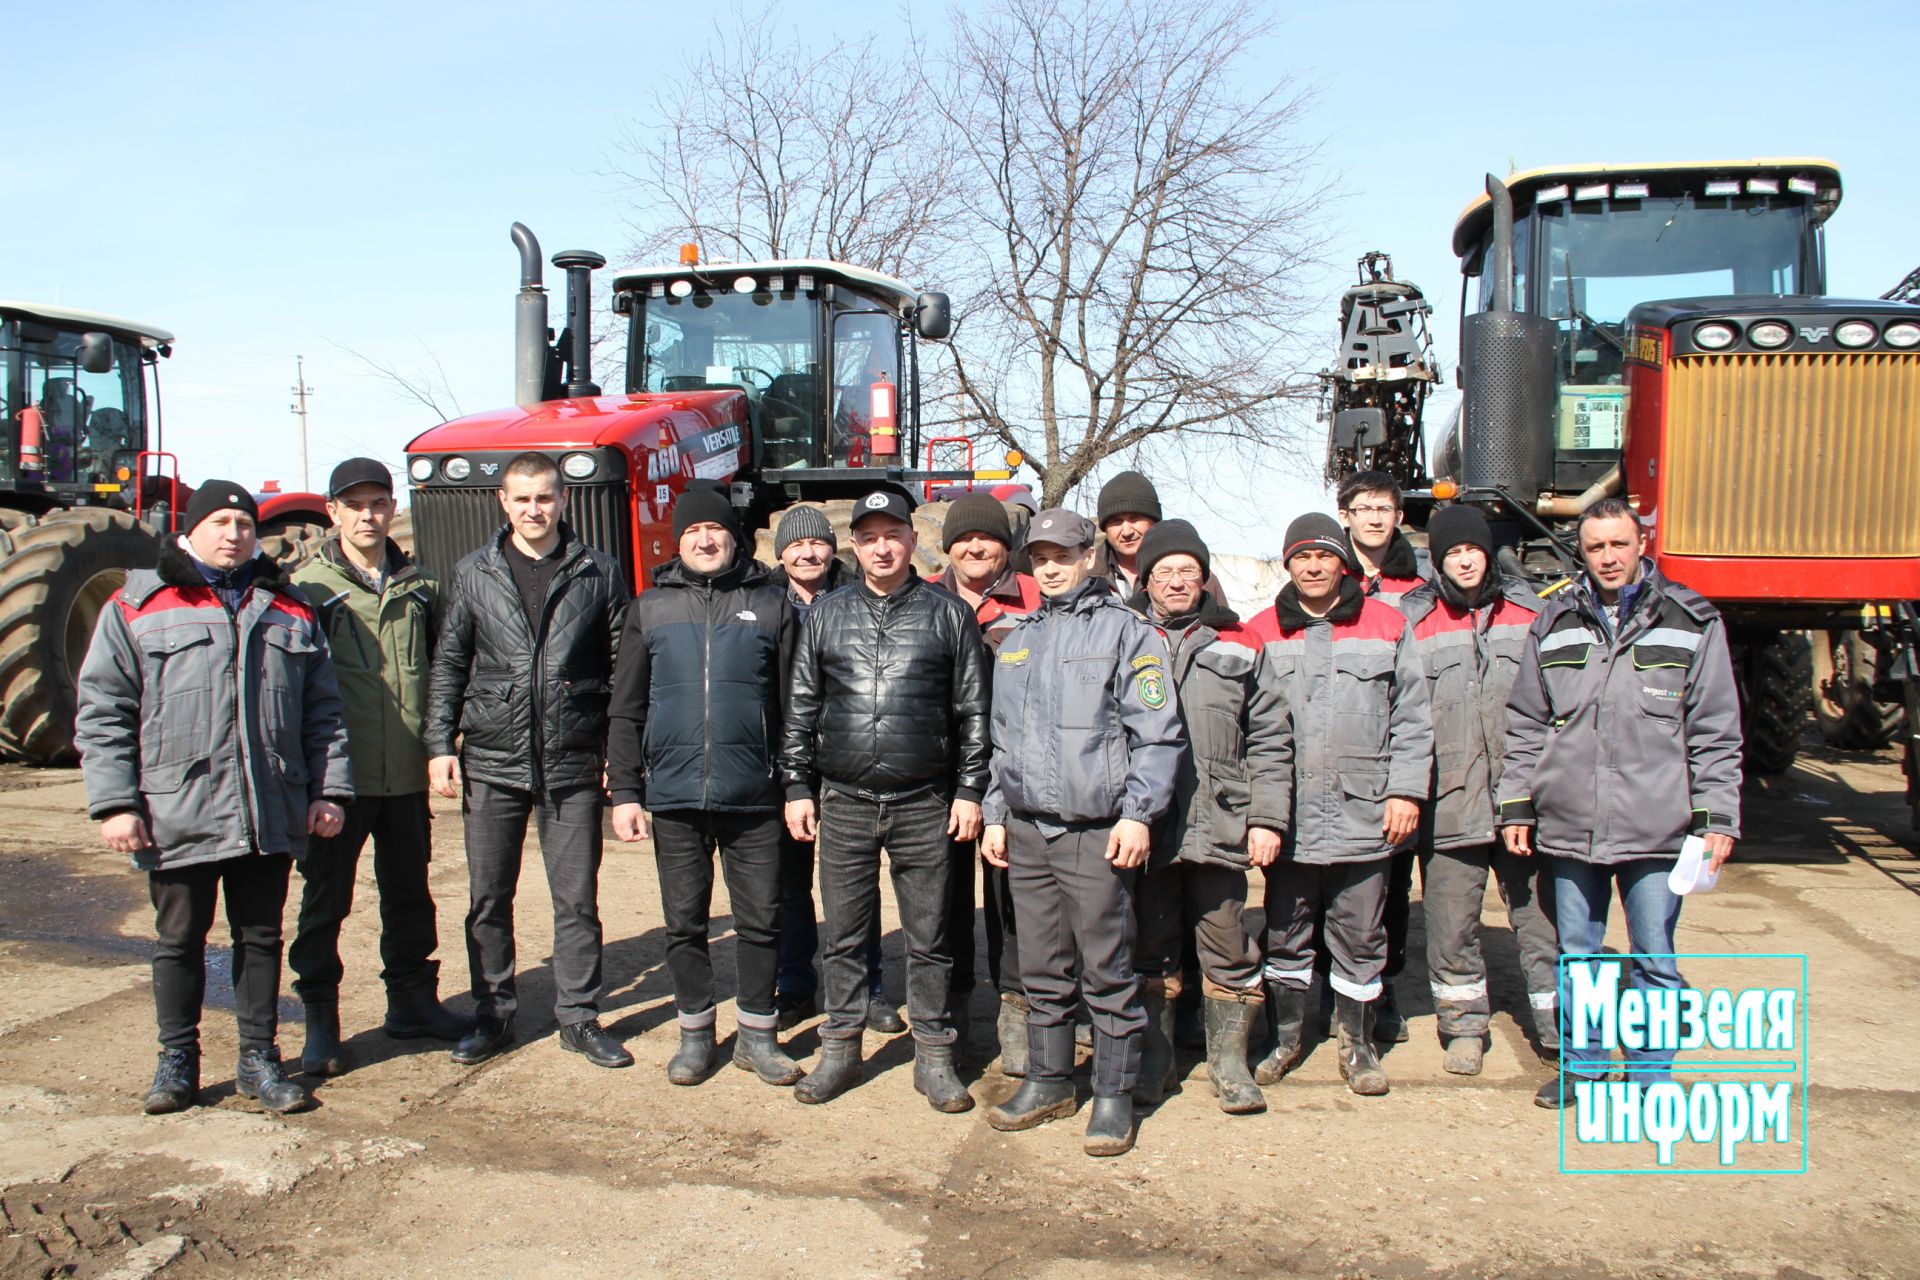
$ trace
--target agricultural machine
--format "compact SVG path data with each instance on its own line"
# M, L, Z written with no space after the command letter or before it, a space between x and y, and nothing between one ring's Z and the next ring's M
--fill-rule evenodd
M148 325L64 307L0 301L0 574L0 755L41 764L70 763L74 757L75 676L84 658L100 610L132 569L154 565L160 536L176 527L193 491L180 477L178 458L163 448L157 361L171 353L172 334ZM260 494L262 548L283 558L306 546L327 523L323 499L313 493Z
M531 231L516 223L511 234L521 256L521 282L516 304L516 406L441 424L410 442L408 466L416 555L429 570L443 575L505 523L495 495L503 466L523 450L554 456L567 483L569 523L585 541L619 560L640 591L654 568L678 553L670 522L672 502L696 478L725 486L746 530L764 530L795 502L822 503L843 522L853 498L889 486L918 502L976 484L1007 497L1015 455L1006 469L978 470L967 438L922 438L918 340L944 340L952 327L947 295L914 291L900 280L857 266L813 259L719 264L701 262L697 246L686 245L676 266L620 271L613 280L612 310L626 319L624 389L604 395L590 372L592 275L606 260L586 251L556 253L551 262L567 274L566 323L556 339L549 327L541 250ZM927 506L915 513L923 544L938 548L937 521Z
M1711 598L1727 618L1743 693L1750 768L1774 773L1792 763L1812 695L1810 633L1856 634L1880 618L1910 671L1920 564L1920 307L1897 301L1826 297L1824 228L1842 198L1839 171L1823 159L1760 159L1729 162L1538 169L1495 180L1459 216L1452 241L1462 269L1460 407L1439 434L1429 467L1420 451L1418 422L1390 413L1357 419L1353 377L1334 385L1332 458L1350 441L1383 461L1410 491L1409 516L1419 521L1435 501L1472 501L1493 519L1503 568L1539 579L1568 573L1578 565L1571 520L1599 497L1623 494L1646 519L1660 570ZM1852 674L1824 694L1843 709L1874 699L1873 679ZM1910 748L1909 797L1920 799Z

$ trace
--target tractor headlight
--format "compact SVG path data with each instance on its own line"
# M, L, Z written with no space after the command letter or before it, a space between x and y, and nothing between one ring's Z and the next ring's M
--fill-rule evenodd
M1748 327L1747 338L1750 344L1756 347L1767 349L1773 349L1786 346L1791 340L1792 334L1790 326L1778 321L1763 321Z
M1920 345L1920 323L1903 321L1889 325L1882 335L1885 342L1891 346L1904 349Z
M412 459L409 465L409 476L416 483L425 483L431 480L434 470L434 464L431 458L422 456Z
M456 455L448 458L443 464L442 469L444 475L448 480L457 482L464 481L471 475L472 467L470 461L464 457Z
M584 481L592 477L597 469L598 463L592 455L584 453L574 453L568 455L562 460L561 469L566 478L577 481Z
M1718 322L1701 324L1695 328L1692 335L1694 344L1704 349L1716 351L1725 349L1733 344L1739 335L1732 325Z
M1863 320L1852 320L1841 323L1835 328L1834 337L1836 342L1843 347L1856 348L1867 346L1874 341L1877 331L1871 323Z

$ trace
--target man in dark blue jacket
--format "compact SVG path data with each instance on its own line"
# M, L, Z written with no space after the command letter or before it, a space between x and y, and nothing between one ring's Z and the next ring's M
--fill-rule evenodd
M775 909L779 891L783 793L775 777L783 684L795 630L792 607L767 570L744 553L742 532L725 492L701 488L683 494L672 511L679 556L654 571L652 588L639 597L627 614L611 704L608 765L615 835L629 844L647 839L650 810L667 940L666 962L674 987L681 1046L667 1067L670 1082L688 1086L705 1080L714 1056L716 1011L707 937L716 848L726 877L737 942L738 993L734 1063L773 1085L792 1085L804 1074L777 1042Z

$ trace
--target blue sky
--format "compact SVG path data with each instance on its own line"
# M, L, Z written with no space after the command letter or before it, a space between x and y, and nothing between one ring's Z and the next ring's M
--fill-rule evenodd
M342 348L418 371L437 356L462 407L475 412L511 398L512 220L528 221L549 251L590 246L619 261L627 238L613 165L621 123L647 117L653 86L715 35L710 21L661 4L99 5L79 16L44 5L9 15L9 144L0 149L7 251L0 295L119 313L172 329L180 339L163 371L168 441L190 475L299 484L296 424L287 407L298 353L313 387L310 446L313 481L350 452L399 462L406 440L432 422ZM1275 33L1249 52L1249 82L1289 74L1317 88L1307 127L1340 185L1326 279L1328 356L1334 339L1333 301L1362 250L1381 247L1434 301L1441 354L1451 369L1458 275L1448 245L1453 220L1487 172L1569 161L1632 161L1816 154L1840 163L1847 196L1828 233L1832 291L1875 297L1920 261L1915 114L1898 56L1920 37L1920 7L1898 3L1628 3L1516 7L1422 3L1274 5ZM1164 494L1170 512L1194 513L1219 550L1268 552L1288 514L1325 502L1314 484L1278 477L1260 512L1214 512L1214 494ZM779 21L856 36L873 25L835 4L783 4ZM880 70L911 89L905 66Z

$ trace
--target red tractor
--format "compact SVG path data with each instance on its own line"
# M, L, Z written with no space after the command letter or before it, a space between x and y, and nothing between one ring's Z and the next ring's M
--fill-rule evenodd
M415 555L432 572L444 574L505 522L495 495L501 468L521 451L538 450L556 458L568 486L568 521L586 541L619 560L641 591L653 567L678 554L669 523L673 500L697 477L725 484L747 530L767 529L782 509L799 502L840 504L884 486L920 502L954 486L986 485L1006 497L1011 471L974 469L971 442L954 437L922 440L917 339L944 340L951 328L948 299L859 266L816 260L713 264L685 245L680 265L623 271L614 277L612 310L625 318L626 375L623 391L607 395L591 380L591 275L605 260L591 251L560 253L551 262L568 274L567 324L556 340L548 326L541 253L533 233L516 223L511 234L522 259L516 315L516 407L466 417L428 430L408 445ZM923 545L936 526L919 512Z
M123 582L127 569L153 566L160 536L172 529L193 492L179 477L177 458L162 446L157 364L170 353L173 335L147 324L56 306L0 301L0 595L0 755L45 765L72 762L76 676L101 608ZM328 521L319 494L274 492L260 495L262 544L274 555L296 555Z

